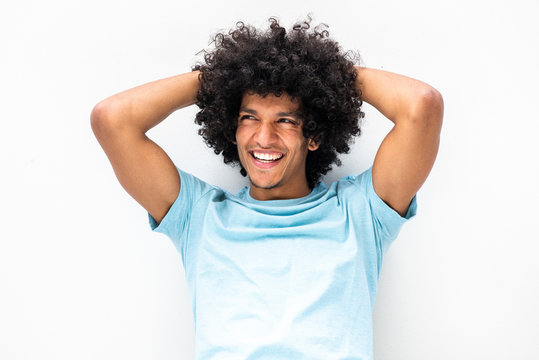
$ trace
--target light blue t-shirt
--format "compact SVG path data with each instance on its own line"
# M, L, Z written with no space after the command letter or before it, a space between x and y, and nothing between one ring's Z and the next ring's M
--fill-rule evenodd
M329 360L344 359L369 360L373 357L372 315L383 256L405 222L416 214L417 203L414 197L404 218L380 199L372 188L372 167L359 175L346 177L328 186L321 182L306 196L299 199L259 201L251 198L247 186L234 195L218 187L212 186L179 169L181 188L179 195L159 225L148 213L152 230L166 234L173 242L183 260L195 323L197 360L248 360L288 359Z

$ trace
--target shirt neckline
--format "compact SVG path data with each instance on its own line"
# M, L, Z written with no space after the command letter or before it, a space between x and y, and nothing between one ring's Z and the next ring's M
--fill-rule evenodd
M250 203L265 206L277 207L278 206L287 206L296 205L308 202L314 198L321 192L326 189L326 185L322 182L319 182L312 190L308 195L298 198L289 199L271 200L258 200L251 197L250 192L250 186L247 186L240 190L238 195L246 201Z

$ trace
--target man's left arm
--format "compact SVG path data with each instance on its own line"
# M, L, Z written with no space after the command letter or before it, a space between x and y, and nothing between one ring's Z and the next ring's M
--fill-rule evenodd
M401 215L405 216L412 199L426 179L432 168L438 151L443 115L443 100L441 95L437 90L425 83L405 76L380 70L361 67L356 67L357 74L356 87L360 91L362 100L373 106L395 124L381 144L375 158L372 171L372 177L374 190L382 200Z

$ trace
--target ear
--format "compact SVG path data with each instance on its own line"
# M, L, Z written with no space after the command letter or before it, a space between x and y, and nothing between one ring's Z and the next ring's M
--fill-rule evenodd
M308 150L313 151L317 150L318 149L320 144L311 138L309 138L308 141Z

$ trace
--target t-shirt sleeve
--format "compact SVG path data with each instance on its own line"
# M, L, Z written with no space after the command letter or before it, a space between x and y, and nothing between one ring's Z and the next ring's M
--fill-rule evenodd
M178 251L182 252L185 233L189 225L191 211L201 197L213 188L212 186L192 175L183 171L176 167L180 176L180 191L176 199L160 223L158 224L149 212L148 215L149 223L152 231L163 233L169 237Z
M348 177L359 189L354 190L363 194L368 204L368 209L371 215L376 244L380 259L398 235L403 224L415 216L417 211L417 194L414 196L404 217L403 217L396 211L383 201L374 190L372 178L372 166L367 170L359 175Z

